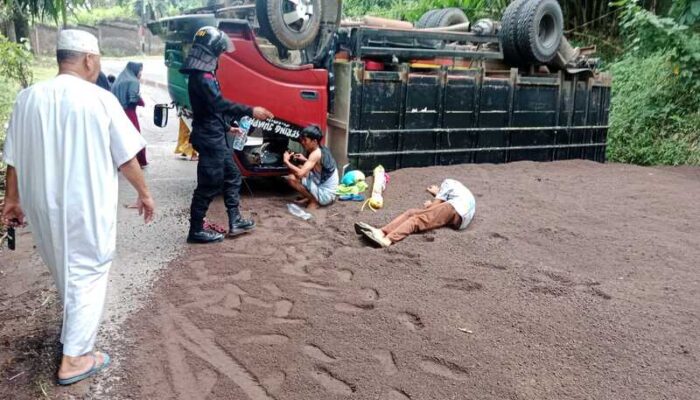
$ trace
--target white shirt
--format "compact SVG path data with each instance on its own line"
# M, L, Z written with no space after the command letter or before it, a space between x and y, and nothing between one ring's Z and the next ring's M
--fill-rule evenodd
M465 229L471 221L474 215L476 207L474 196L464 185L457 181L452 179L445 179L441 184L436 199L445 201L451 204L455 210L460 216L462 221L459 229Z
M56 268L79 266L99 266L112 260L116 241L116 220L118 196L118 167L133 158L146 144L127 117L118 101L111 93L75 76L62 74L51 80L38 83L24 90L18 95L9 125L4 156L5 162L17 170L20 202L30 223L40 252L46 263Z

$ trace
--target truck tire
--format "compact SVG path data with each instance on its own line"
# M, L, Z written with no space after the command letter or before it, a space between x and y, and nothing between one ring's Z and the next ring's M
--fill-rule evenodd
M429 27L446 27L464 23L469 21L464 11L458 8L444 8L440 14L436 13L434 16L434 20L431 20L432 26Z
M468 22L468 18L462 10L458 8L447 8L443 9L436 9L426 12L419 20L414 27L423 29L428 28L432 28L445 27Z
M560 45L563 33L563 16L561 8L556 0L530 0L524 5L519 14L518 20L517 39L518 49L526 62L539 63L546 63L552 60L555 56Z
M302 50L312 44L317 37L323 17L323 0L299 0L295 3L289 0L257 0L256 5L256 12L261 32L266 37L275 45L291 50Z
M421 29L426 28L428 28L428 22L432 17L435 13L442 11L442 9L433 9L424 13L420 18L415 24L415 28Z
M523 59L518 49L517 35L518 31L518 21L521 9L528 0L515 0L507 7L502 16L501 23L501 28L499 33L504 59L508 64L515 66L522 64Z
M468 18L462 10L458 8L446 8L444 9L439 9L431 10L425 13L416 24L416 28L420 28L422 29L444 27L450 26L466 22L468 22ZM434 40L422 40L418 42L427 47L432 48L439 47L442 41Z

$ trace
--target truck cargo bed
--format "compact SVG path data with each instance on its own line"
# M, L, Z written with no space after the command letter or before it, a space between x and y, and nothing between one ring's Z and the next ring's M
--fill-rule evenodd
M379 163L389 170L401 168L466 163L500 163L523 160L546 161L581 158L604 162L610 101L610 78L606 75L556 73L526 75L514 68L507 71L488 71L482 68L456 68L444 66L433 69L414 69L407 63L392 71L367 71L361 61L335 63L336 83L335 108L329 119L329 144L339 162L367 172Z

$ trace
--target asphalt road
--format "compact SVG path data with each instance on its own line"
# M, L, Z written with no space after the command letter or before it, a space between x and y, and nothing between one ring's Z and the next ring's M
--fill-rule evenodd
M108 75L111 74L117 76L125 68L127 61L134 61L143 63L144 67L142 74L142 79L146 85L156 83L162 85L167 85L167 71L162 56L150 56L148 57L135 57L131 59L127 58L102 58L102 69L104 73Z
M136 210L120 207L118 218L117 255L113 265L106 311L106 320L119 323L147 299L150 285L156 276L156 272L177 256L184 243L188 222L189 205L196 178L196 163L185 161L173 153L176 143L178 131L177 115L171 115L168 126L164 128L155 127L152 122L154 104L169 102L169 97L165 90L142 84L142 96L147 106L137 109L143 134L148 143L147 151L150 165L144 170L147 182L157 204L156 219L151 225L145 225ZM126 180L121 177L119 199L121 205L133 203L137 195ZM108 332L113 328L117 328L119 324L105 324Z

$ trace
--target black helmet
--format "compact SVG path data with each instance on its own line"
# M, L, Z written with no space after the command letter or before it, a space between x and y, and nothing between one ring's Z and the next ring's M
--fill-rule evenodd
M210 26L206 26L199 29L196 33L193 41L193 45L199 45L211 51L217 57L224 52L231 52L235 49L229 37L217 28Z

